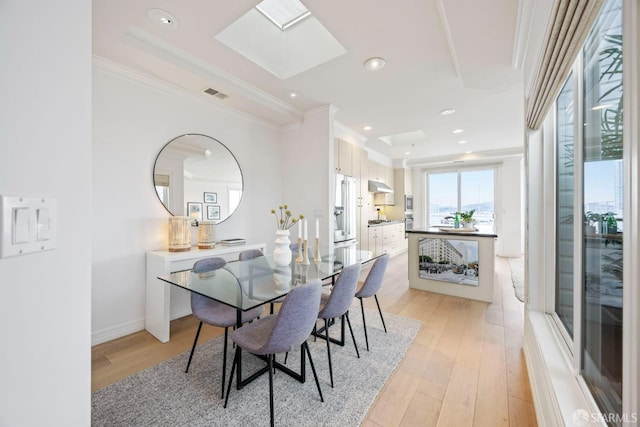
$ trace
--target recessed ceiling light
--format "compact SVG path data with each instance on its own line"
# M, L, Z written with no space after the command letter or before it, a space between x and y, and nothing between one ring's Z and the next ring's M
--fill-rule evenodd
M465 154L469 154L473 153L473 151L466 151Z
M440 114L443 115L449 115L455 113L456 110L452 108L448 108L440 111Z
M456 129L451 132L455 134L463 133L465 131L462 129Z
M284 93L285 96L291 99L295 99L301 96L300 95L298 92L293 91L289 91Z
M467 140L462 140L458 141L459 144L463 144L467 143Z
M408 152L405 152L404 155L409 155L412 153Z
M386 61L384 58L378 57L374 57L366 60L363 65L368 71L376 71L381 69L386 65Z
M367 125L368 126L363 126L363 130L368 131L369 131L373 128L372 127Z
M162 28L169 29L176 29L178 26L178 22L176 18L168 12L164 10L155 8L147 10L147 16L150 21Z

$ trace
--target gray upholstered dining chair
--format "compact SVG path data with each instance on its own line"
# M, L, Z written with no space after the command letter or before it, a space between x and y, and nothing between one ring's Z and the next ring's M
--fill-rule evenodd
M327 351L331 384L332 389L334 387L329 332L330 319L340 318L342 322L346 319L358 358L360 357L356 341L349 318L349 309L354 298L357 284L361 269L361 264L358 263L345 268L341 271L333 288L330 294L323 294L321 297L321 306L318 318L324 320L324 337L327 343Z
M221 392L221 398L224 398L224 390L226 371L226 364L228 333L228 328L236 325L237 319L237 309L231 307L199 294L191 292L191 306L193 314L200 322L198 327L185 372L188 372L202 327L204 323L215 326L224 328L225 332L223 354L223 362ZM226 262L223 258L217 257L212 257L199 260L193 265L193 273L204 273L217 270L225 266ZM242 312L242 323L250 322L259 316L265 308L261 306L250 310Z
M236 344L236 350L228 385L224 406L226 408L232 383L234 372L240 356L241 348L253 354L267 356L269 383L270 415L271 425L274 426L274 409L273 388L274 354L291 351L298 346L305 352L309 360L321 401L324 402L320 385L307 342L316 322L320 303L321 281L317 279L294 288L288 293L278 313L263 318L237 329L231 333L231 338Z
M253 259L264 256L263 252L259 249L249 249L243 251L239 253L239 260L241 261ZM280 303L285 299L282 297L270 302L270 314L274 314L274 303Z
M239 254L239 259L240 261L252 259L259 257L264 256L263 252L259 249L250 249L242 251Z
M387 331L384 320L377 296L377 292L380 290L387 267L389 258L389 254L385 254L376 259L361 287L355 292L355 297L359 299L362 311L363 325L365 336L367 351L369 351L369 348L363 299L373 296L375 300L382 322L386 334Z

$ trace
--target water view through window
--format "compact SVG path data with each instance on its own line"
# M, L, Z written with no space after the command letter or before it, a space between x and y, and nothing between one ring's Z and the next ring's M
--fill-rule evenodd
M475 226L480 232L495 233L494 222L495 218L494 201L494 181L495 169L484 169L460 171L432 172L427 174L428 223L430 227L454 226L455 212L463 212L474 211Z

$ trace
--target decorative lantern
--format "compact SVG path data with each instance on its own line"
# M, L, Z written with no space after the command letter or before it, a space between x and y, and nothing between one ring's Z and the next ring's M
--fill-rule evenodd
M189 251L191 247L191 225L192 219L186 216L175 216L169 218L169 239L168 250L171 252L176 252Z
M215 221L200 221L198 228L198 249L211 249L215 248Z

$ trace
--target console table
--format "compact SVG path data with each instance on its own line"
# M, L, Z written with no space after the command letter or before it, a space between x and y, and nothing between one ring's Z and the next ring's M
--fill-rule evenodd
M251 249L259 249L265 252L266 248L266 243L224 246L219 245L214 249L198 249L194 247L188 252L150 251L146 255L146 306L145 329L162 342L168 342L170 337L170 320L185 316L191 313L189 292L174 287L158 279L159 276L163 276L178 271L191 269L194 263L200 259L212 257L221 257L228 261L237 260L240 252Z

